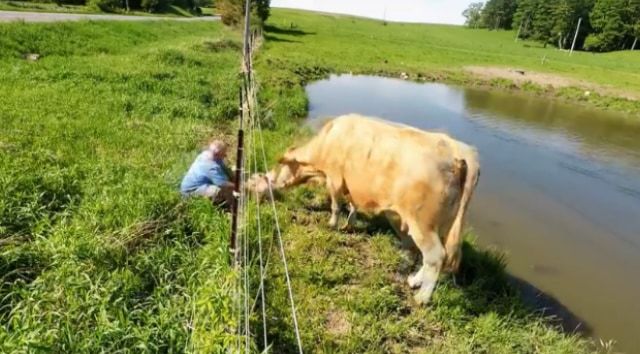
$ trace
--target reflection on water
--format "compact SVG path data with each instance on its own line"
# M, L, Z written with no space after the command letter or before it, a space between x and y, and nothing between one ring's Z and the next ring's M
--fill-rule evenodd
M443 131L478 148L480 154L482 175L470 207L470 225L476 230L481 244L497 246L508 254L510 272L548 293L589 323L594 335L606 339L618 339L619 349L631 352L640 347L640 304L640 282L636 273L640 268L640 120L529 97L472 89L463 89L440 84L418 84L400 80L361 76L335 76L327 80L316 82L307 87L310 103L310 124L317 122L316 118L355 112L397 121L425 129Z

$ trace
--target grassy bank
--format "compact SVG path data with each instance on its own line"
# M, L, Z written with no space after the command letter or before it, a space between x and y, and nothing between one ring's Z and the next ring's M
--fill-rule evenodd
M267 41L263 58L270 68L284 72L293 67L308 78L328 72L364 73L398 77L405 71L412 80L439 81L467 85L475 85L527 91L534 94L564 99L571 102L637 114L640 110L640 52L618 52L603 54L576 52L572 55L552 48L544 48L537 42L514 42L515 32L475 30L457 26L390 23L344 16L275 9L266 30ZM516 78L501 77L488 68L515 68L524 70L526 75L515 74ZM469 66L482 70L469 71ZM635 97L634 101L624 97ZM584 91L591 91L587 97Z
M227 264L228 217L201 200L181 200L177 192L178 182L202 143L213 134L231 139L236 108L239 36L214 23L105 23L33 24L0 24L0 251L0 351L5 352L129 352L180 352L219 353L234 343L233 273ZM455 284L445 276L429 307L415 308L404 280L411 268L383 221L360 219L356 234L344 234L327 229L328 207L323 192L302 187L279 197L278 206L287 250L305 352L565 352L587 352L592 349L588 342L557 330L521 302L517 292L508 284L500 257L466 244L463 269ZM267 155L271 163L300 132L298 118L305 117L307 106L303 84L340 67L328 66L311 37L322 35L319 28L282 29L272 26L257 60L266 130ZM268 334L276 352L296 352L281 264L273 247L267 272ZM265 245L270 244L274 221L263 207L261 219ZM301 18L299 14L276 11L271 26ZM259 316L253 317L254 346L261 346ZM42 54L36 62L23 59L26 53ZM250 288L256 290L255 266ZM360 61L354 53L343 60ZM310 17L307 21L326 21L323 17ZM254 221L247 226L254 235ZM354 47L360 37L351 38Z

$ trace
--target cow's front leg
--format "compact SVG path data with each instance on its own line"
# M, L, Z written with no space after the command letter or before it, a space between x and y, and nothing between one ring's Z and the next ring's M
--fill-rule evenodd
M332 178L327 178L326 180L331 202L331 216L329 222L329 226L332 228L336 228L338 220L339 207L338 200L339 194L339 190L334 184Z

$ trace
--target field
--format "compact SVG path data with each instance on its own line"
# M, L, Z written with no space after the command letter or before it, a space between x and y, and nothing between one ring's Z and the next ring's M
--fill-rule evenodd
M280 69L284 72L291 66L313 68L318 72L340 72L367 73L399 77L403 71L413 80L443 81L457 84L490 86L505 89L525 90L531 93L563 98L569 101L633 113L640 112L640 51L602 54L575 52L571 55L550 47L544 48L537 42L515 42L515 31L474 30L458 26L391 23L329 14L322 15L286 10L276 10L271 18L267 29L267 42L263 56L270 69ZM493 75L489 70L478 70L488 75L475 75L468 71L467 67L482 68L512 68L525 70L532 81L519 83ZM588 97L583 94L586 89L591 91ZM541 72L551 77L538 77Z
M228 216L201 200L182 200L177 191L179 180L200 147L212 136L234 139L240 44L239 34L216 23L81 23L65 24L0 24L0 275L0 351L5 352L133 352L221 352L235 342L235 316L232 295L236 275L228 265ZM561 331L522 302L516 289L508 283L501 255L473 247L473 234L469 232L462 272L455 281L444 276L428 308L415 308L404 280L411 268L384 222L362 215L356 233L346 234L327 229L328 211L325 194L312 188L300 188L280 196L278 202L305 352L518 352L567 353L595 351L589 341ZM435 73L462 81L470 79L453 69L468 64L498 64L489 53L473 58L457 47L430 56L427 45L409 50L410 43L426 31L446 32L447 27L418 27L400 25L274 10L257 59L268 158L272 161L294 140L305 135L297 125L308 109L302 85L331 71ZM276 353L296 352L281 265L273 248L267 285L268 334ZM265 245L270 245L273 220L263 207L261 218ZM262 346L258 313L252 321L255 346ZM637 90L635 82L625 83L623 74L616 85L625 90ZM384 45L372 46L371 34L382 37ZM27 53L42 54L38 61L24 60ZM449 45L446 40L433 40L429 45ZM251 289L256 290L254 266Z

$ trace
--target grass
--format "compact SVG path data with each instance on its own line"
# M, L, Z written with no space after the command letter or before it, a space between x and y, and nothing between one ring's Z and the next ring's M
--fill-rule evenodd
M69 13L92 14L104 14L104 12L97 7L85 5L72 5L66 4L58 5L54 3L46 3L26 1L10 1L0 0L0 10L11 11L39 12L48 13ZM127 12L123 10L115 12L117 14L124 15L147 16L176 17L193 17L194 14L183 8L171 4L167 10L157 13L151 13L143 11L137 11L135 10Z
M521 89L531 93L561 98L572 102L588 104L603 108L634 113L640 112L640 102L621 98L618 94L640 95L639 52L618 52L603 54L574 52L572 56L552 48L544 48L536 42L514 42L515 31L501 31L476 30L458 26L391 23L385 25L379 21L343 16L288 10L274 10L265 33L267 40L262 59L269 64L269 68L284 73L293 67L303 70L313 70L320 74L329 72L374 74L399 77L401 72L406 72L413 80L441 81L459 84L492 86L504 89ZM468 66L514 67L580 80L607 88L586 97L583 90L575 87L555 89L539 84L516 85L509 80L480 78L472 75L462 69ZM307 72L311 77L315 72Z
M20 1L0 1L0 10L15 11L45 12L68 13L100 13L99 9L93 8L89 6L79 5L69 5L65 4L59 6L54 3L40 3Z
M196 352L222 350L229 339L225 326L232 320L228 298L233 274L227 264L228 218L201 200L182 201L175 190L196 149L212 134L225 135L228 120L236 116L236 73L239 60L237 35L211 23L114 23L98 22L58 24L0 24L0 143L0 352L95 352L99 348L107 352L173 352L191 348ZM21 55L34 52L43 55L36 63L24 60ZM188 327L197 322L197 331Z
M574 335L565 334L553 326L551 322L524 305L518 292L508 280L501 255L488 251L482 251L473 246L473 235L467 235L461 272L455 284L450 277L443 276L429 307L417 307L411 300L413 293L406 284L406 276L416 268L399 250L400 245L385 222L379 218L361 217L355 234L343 234L332 231L326 226L329 216L326 194L312 188L301 188L283 198L292 210L294 221L286 223L287 252L304 349L311 352L355 353L587 353L596 350L589 342ZM278 263L271 263L267 286L268 318L275 319L269 325L269 338L275 342L273 353L297 353L282 268Z
M228 265L229 217L200 199L181 200L176 189L180 179L202 143L212 135L233 139L240 45L239 34L214 23L158 23L83 22L48 24L0 24L0 210L0 352L180 352L219 353L234 344L235 315L232 295L237 275ZM512 352L563 353L592 352L593 344L577 336L564 333L523 304L517 291L509 284L501 257L466 243L463 269L456 285L445 276L427 308L415 308L403 280L410 268L385 224L376 219L360 219L358 233L347 235L327 229L328 209L324 193L312 188L300 188L279 197L278 209L287 251L305 352ZM328 73L362 65L356 54L362 35L340 39L339 26L329 27L326 17L276 10L257 62L269 165L292 141L304 136L298 124L308 110L303 84ZM260 218L270 261L267 287L269 335L275 353L296 351L284 279L273 241L273 218L263 206ZM327 57L314 37L329 45L331 35L345 49L350 39L353 52L342 58ZM252 317L253 347L261 347L259 316ZM295 22L309 27L282 30L283 23ZM248 233L255 236L255 220L249 217ZM252 267L251 288L256 291L256 266ZM24 59L28 52L42 55L34 62ZM364 29L342 29L361 33L374 23L363 21ZM382 68L389 71L405 69L398 63Z

